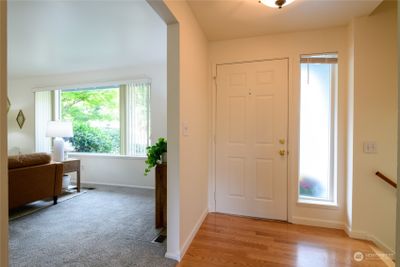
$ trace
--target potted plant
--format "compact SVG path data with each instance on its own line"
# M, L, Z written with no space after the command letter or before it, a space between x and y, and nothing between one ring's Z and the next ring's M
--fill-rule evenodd
M151 169L157 165L163 163L161 162L166 162L167 142L168 141L164 138L159 138L157 142L153 145L146 148L147 152L147 160L144 162L148 165L145 169L144 174L146 177L151 170Z

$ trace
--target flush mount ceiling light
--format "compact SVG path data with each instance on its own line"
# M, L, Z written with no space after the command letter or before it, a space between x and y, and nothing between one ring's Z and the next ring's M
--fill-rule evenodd
M281 8L290 4L295 1L293 0L260 0L259 2L265 5L273 8L277 8L281 9Z

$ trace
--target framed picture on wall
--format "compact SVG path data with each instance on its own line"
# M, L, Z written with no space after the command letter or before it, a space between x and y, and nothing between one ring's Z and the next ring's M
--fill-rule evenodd
M20 110L17 116L16 120L21 130L23 126L25 122L25 120L26 120L23 112L21 111L23 110Z

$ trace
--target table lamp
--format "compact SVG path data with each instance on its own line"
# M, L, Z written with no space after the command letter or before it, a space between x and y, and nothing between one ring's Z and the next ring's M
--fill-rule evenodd
M57 162L61 162L64 161L64 137L73 137L73 131L72 122L64 121L49 121L47 125L46 133L46 137L54 137L54 151L53 156L54 156L53 160Z

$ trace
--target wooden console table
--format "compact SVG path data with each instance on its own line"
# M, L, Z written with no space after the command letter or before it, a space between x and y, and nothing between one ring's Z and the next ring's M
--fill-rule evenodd
M67 159L62 162L64 166L64 173L75 172L77 173L77 187L76 185L77 192L81 192L80 191L81 186L80 181L80 159L68 158L70 159Z
M155 207L155 220L156 228L166 227L167 225L167 163L163 163L161 164L156 166L156 175L155 188L156 186L155 195L156 200Z

